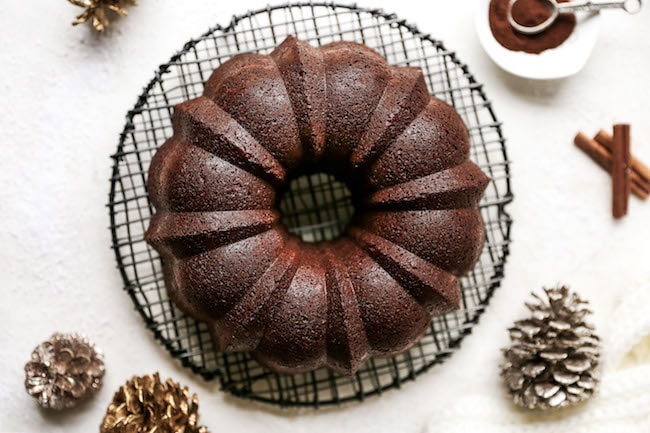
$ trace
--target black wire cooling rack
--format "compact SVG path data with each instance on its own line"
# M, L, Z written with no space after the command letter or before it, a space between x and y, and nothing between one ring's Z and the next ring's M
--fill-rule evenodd
M504 275L504 265L509 249L511 220L504 208L512 199L505 143L499 123L482 88L464 64L440 42L395 16L378 10L329 3L310 2L273 6L233 18L227 27L216 26L197 39L187 42L181 51L160 67L128 115L114 160L109 203L113 247L125 287L149 328L173 356L206 379L218 378L224 390L238 396L284 406L317 406L364 399L412 380L456 351L461 341L472 329ZM219 354L214 352L207 327L181 313L170 301L165 290L160 257L143 239L153 210L146 189L147 171L154 152L172 133L171 117L174 105L201 94L205 82L213 70L230 57L243 52L268 53L290 33L317 46L338 40L354 40L365 44L381 53L391 64L417 66L423 69L431 93L453 105L467 124L471 137L471 158L492 178L480 206L486 226L486 244L474 271L462 278L462 309L433 320L427 333L409 352L391 358L370 360L354 377L343 377L324 369L297 375L280 375L269 372L244 353ZM316 174L294 180L280 205L285 222L294 233L309 241L331 239L341 232L352 212L349 192L331 176Z

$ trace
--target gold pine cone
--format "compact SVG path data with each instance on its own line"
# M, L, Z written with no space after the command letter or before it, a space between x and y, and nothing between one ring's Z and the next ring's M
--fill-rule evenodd
M195 393L190 397L188 387L183 387L169 379L164 383L160 381L159 373L139 377L135 376L118 390L115 394L100 427L100 433L208 433L206 427L198 427L198 398Z
M136 0L67 0L72 4L76 6L83 7L84 11L80 14L72 24L77 25L90 21L95 29L100 33L110 26L109 14L112 13L122 16L128 15L126 5L137 5Z

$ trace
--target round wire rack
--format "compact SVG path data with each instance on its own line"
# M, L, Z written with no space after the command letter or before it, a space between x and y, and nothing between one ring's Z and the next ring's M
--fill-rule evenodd
M462 340L472 329L504 275L504 266L509 250L511 219L504 208L512 199L505 142L500 125L482 88L464 64L440 42L395 16L379 10L329 3L308 2L272 6L236 17L226 27L216 26L201 36L186 43L182 50L161 66L129 112L113 163L109 203L112 243L125 288L149 328L174 358L207 380L218 379L223 390L241 397L284 406L316 406L363 400L412 380L456 351ZM275 374L263 368L246 353L215 353L206 325L184 315L170 300L165 289L160 257L143 239L153 211L146 189L147 173L153 153L173 133L171 119L174 105L200 95L211 72L230 57L243 52L268 53L290 33L317 46L340 40L359 41L378 51L392 64L422 67L431 93L453 105L465 121L471 135L471 159L492 178L480 205L486 228L485 247L475 269L462 278L462 307L455 312L433 319L426 334L410 351L391 358L371 360L352 377L340 376L324 368L308 373L293 375ZM352 211L349 191L332 177L321 172L295 180L283 197L280 205L285 223L292 231L308 241L329 240L341 232Z

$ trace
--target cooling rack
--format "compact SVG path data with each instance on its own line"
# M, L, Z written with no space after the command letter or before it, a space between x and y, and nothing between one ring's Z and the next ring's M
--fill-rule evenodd
M241 397L283 406L320 406L362 400L413 380L454 353L475 325L504 276L504 266L509 251L511 220L505 208L512 199L507 153L501 126L481 85L459 59L439 41L394 15L378 10L333 3L305 2L273 6L234 17L227 26L216 26L201 36L186 43L182 50L161 66L129 112L113 161L109 203L112 244L125 288L148 327L174 358L207 380L218 379L223 390ZM269 372L244 353L219 354L214 352L207 326L186 316L171 303L165 290L160 256L143 239L153 210L146 189L147 172L153 153L172 133L171 117L174 105L199 95L212 70L231 57L242 52L268 53L290 33L317 46L339 40L359 41L378 51L392 64L422 67L431 94L453 105L465 121L471 135L471 159L492 178L480 206L486 227L486 238L483 252L474 270L462 278L462 307L457 311L434 319L423 339L408 352L391 358L370 360L354 377L343 377L323 368L306 374L284 375ZM331 239L341 232L353 211L349 192L345 186L326 174L318 173L294 180L280 202L284 221L291 231L310 242Z

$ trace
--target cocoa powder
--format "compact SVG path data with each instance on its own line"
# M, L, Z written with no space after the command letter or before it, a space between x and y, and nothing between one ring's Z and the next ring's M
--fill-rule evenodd
M523 51L529 53L538 54L548 49L557 47L567 40L574 30L576 23L575 14L561 14L550 28L537 35L525 35L517 32L513 29L508 20L508 15L509 0L491 0L489 10L489 21L492 34L499 43L506 48L513 51ZM542 0L520 0L513 4L513 17L517 23L528 26L538 25L550 16L550 12Z

